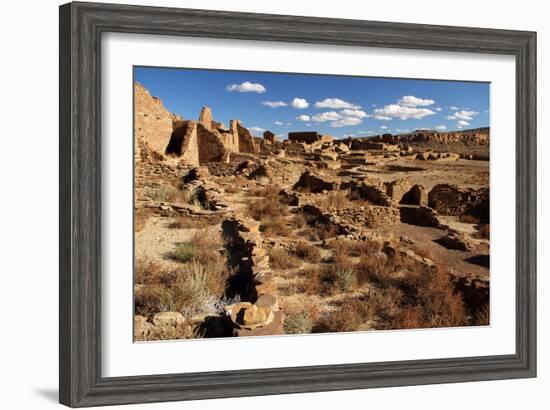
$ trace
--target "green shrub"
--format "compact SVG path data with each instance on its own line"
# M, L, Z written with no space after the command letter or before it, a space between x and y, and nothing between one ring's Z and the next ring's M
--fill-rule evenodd
M295 314L287 316L284 322L284 329L287 334L303 334L312 332L313 323L308 313L306 312L300 312Z

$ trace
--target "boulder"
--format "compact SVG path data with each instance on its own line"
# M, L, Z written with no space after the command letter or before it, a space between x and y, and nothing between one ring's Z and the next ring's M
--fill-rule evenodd
M154 315L153 320L153 324L156 326L174 326L181 325L185 324L185 320L182 314L178 312L161 312Z
M471 241L466 238L465 235L453 230L451 230L444 236L437 240L437 243L449 249L464 251L471 251L474 247Z

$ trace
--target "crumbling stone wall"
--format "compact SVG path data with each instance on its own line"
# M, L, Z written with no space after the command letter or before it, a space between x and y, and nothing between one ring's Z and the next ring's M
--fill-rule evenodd
M313 174L308 170L301 175L299 179L295 184L293 188L296 190L303 190L308 191L312 193L320 193L324 191L328 191L332 190L337 189L338 185L336 182L327 180Z
M257 151L256 145L253 137L249 131L245 128L237 121L236 123L239 140L239 152L252 153L258 152Z
M134 132L135 144L136 150L142 142L148 148L158 155L162 156L169 142L173 130L171 113L164 107L161 100L153 96L140 84L136 82L134 85Z
M412 188L401 197L400 204L415 205L421 205L426 206L428 202L428 196L425 188L421 185L416 184L411 187Z
M199 163L202 164L209 162L218 161L222 160L227 151L221 139L214 133L205 128L202 124L198 123L197 126L197 136L199 159Z
M410 190L412 186L411 182L404 179L398 179L393 181L385 183L387 196L391 198L394 202L400 202L405 194Z
M489 219L489 188L474 189L468 188L462 189L455 185L445 184L437 184L430 192L428 196L428 205L434 209L439 213L443 215L449 215L460 216L468 214L475 216L481 220L481 222L488 223Z

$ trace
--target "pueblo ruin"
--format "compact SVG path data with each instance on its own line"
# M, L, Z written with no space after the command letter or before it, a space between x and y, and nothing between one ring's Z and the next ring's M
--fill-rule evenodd
M205 106L194 120L172 114L138 82L134 85L135 203L135 341L187 338L230 337L487 325L489 318L489 128L453 132L417 131L399 135L385 134L372 137L338 139L315 132L290 132L285 140L266 130L261 138L255 136L236 118L225 124L216 121L211 109Z

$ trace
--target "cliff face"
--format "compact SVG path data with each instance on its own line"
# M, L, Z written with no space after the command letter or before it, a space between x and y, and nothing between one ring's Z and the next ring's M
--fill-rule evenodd
M378 142L385 142L389 143L396 142L412 143L417 142L433 142L450 144L479 145L489 145L490 139L490 133L489 128L479 128L470 130L446 132L440 132L419 130L412 133L397 135L386 134L369 138L369 141Z

